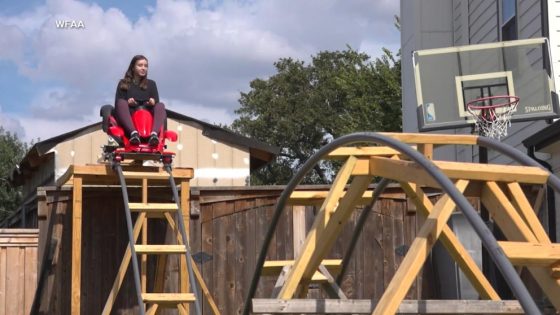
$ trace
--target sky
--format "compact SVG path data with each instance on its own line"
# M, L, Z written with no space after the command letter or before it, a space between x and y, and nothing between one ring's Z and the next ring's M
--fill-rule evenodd
M124 74L132 57L137 54L145 55L149 61L149 78L156 81L161 101L171 110L211 123L230 124L235 118L241 92L248 92L251 80L258 78L266 79L275 73L274 62L287 57L307 61L321 51L344 50L348 46L374 57L381 56L383 46L396 53L400 46L400 35L394 24L394 16L399 14L399 0L198 0L194 1L152 0L119 1L99 0L28 0L24 1L0 0L0 120L0 125L26 142L46 139L100 121L99 110L102 104L113 104L117 82ZM57 23L68 21L67 27L57 27Z

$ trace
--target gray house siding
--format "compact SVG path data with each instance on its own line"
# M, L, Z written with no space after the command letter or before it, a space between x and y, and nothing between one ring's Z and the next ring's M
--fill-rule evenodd
M453 46L464 45L469 45L469 30L468 23L469 19L468 8L469 0L453 0Z
M416 112L416 96L415 91L412 58L412 51L431 48L452 46L454 42L453 17L453 10L454 2L446 0L431 0L415 1L401 0L400 4L401 8L401 19L403 27L401 29L402 74L403 97L402 101L403 105L403 132L418 132Z
M486 43L499 41L501 37L501 1L495 0L455 0L451 1L441 0L423 0L419 1L401 1L402 22L403 80L403 129L407 132L418 132L416 108L417 107L412 64L411 58L403 58L410 56L414 50L462 45ZM542 26L542 6L540 0L517 0L517 28L519 38L541 37L543 33ZM525 152L525 150L520 141L547 125L544 121L514 123L509 130L509 135L501 140ZM478 161L478 152L469 147L457 146L439 149L435 154L436 158L447 160L466 161ZM440 132L461 134L470 133L470 128L444 130ZM489 158L495 163L509 163L499 157L490 154ZM532 62L543 62L537 56ZM449 11L451 19L445 18Z
M411 1L401 0L401 21L403 109L403 131L408 132L418 132L416 108L417 108L412 61L411 57L414 50L494 42L502 39L501 31L502 23L500 0L427 0ZM556 91L560 91L560 0L516 0L516 27L518 39L522 39L548 36L551 44L551 53L556 87ZM510 127L508 136L501 140L524 152L527 151L521 142L547 126L550 122L542 121L515 123ZM437 150L434 154L437 159L460 161L478 161L478 149L465 146L448 146ZM537 153L537 157L551 164L555 173L560 174L560 142L542 153ZM489 152L489 162L502 164L511 162L493 152ZM470 128L440 130L438 133L463 134L472 133ZM556 196L557 210L560 210L560 196ZM539 57L535 57L532 62L543 62ZM560 215L556 216L560 227ZM448 13L451 19L445 18Z
M499 21L497 1L493 0L471 0L468 5L469 27L469 43L474 44L494 42L498 41L498 37L499 33L497 28Z
M534 38L543 36L542 31L542 15L541 0L519 0L518 3L518 30L519 38Z
M548 0L548 26L549 28L548 33L550 40L551 44L552 60L554 66L555 72L555 85L558 92L560 89L560 0Z

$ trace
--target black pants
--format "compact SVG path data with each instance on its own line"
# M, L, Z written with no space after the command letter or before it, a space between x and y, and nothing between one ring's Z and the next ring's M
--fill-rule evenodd
M127 101L123 99L119 99L115 105L116 113L116 118L120 126L122 126L125 131L127 136L132 132L136 130L132 121L131 114L134 112L133 107L130 107ZM158 133L163 124L166 119L166 112L164 103L159 102L153 106L149 107L153 115L153 122L152 131Z

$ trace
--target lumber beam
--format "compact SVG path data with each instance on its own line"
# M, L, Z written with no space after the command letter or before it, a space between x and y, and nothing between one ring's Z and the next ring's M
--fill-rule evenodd
M328 157L332 159L345 159L349 156L363 157L380 156L390 156L402 154L396 150L389 147L383 146L369 146L367 147L342 147L335 150L328 154Z
M359 314L370 314L377 304L376 300L353 300L331 299L294 299L290 300L268 299L252 299L252 310L253 314ZM397 314L525 314L518 301L458 300L404 300L398 307Z
M556 279L560 279L560 262L557 262L550 266L551 268L551 273L550 273L552 278Z
M146 312L146 315L155 315L158 309L158 304L152 304L148 309Z
M78 176L73 178L73 193L72 216L72 242L71 265L71 314L80 314L81 310L81 256L82 236L82 204L83 203L82 196L82 177Z
M503 249L505 254L514 265L527 266L533 266L548 267L560 262L560 244L544 244L521 242L516 242L500 241L498 245Z
M180 201L181 211L183 219L183 225L186 231L187 243L190 241L190 234L189 236L190 228L190 184L188 180L180 182ZM185 293L190 292L190 282L187 263L187 255L179 255L179 262L180 270L179 274L180 280L180 292ZM189 315L189 308L188 304L183 304L184 312L180 311L181 314Z
M481 201L486 207L493 219L499 226L510 241L527 241L533 243L539 243L536 237L519 214L513 205L496 182L490 181L485 183L481 196Z
M430 143L427 143L423 144L419 144L417 150L424 155L427 159L431 160L433 159L433 155L434 145Z
M397 310L420 270L442 231L456 206L452 199L448 195L444 195L436 204L432 212L430 213L396 272L382 296L372 315L394 314ZM470 183L466 180L458 180L455 185L457 189L462 193Z
M518 182L513 182L507 184L508 189L510 193L512 199L512 203L524 221L531 230L539 242L543 243L550 244L551 242L547 234L535 213L520 185Z
M147 293L147 263L148 257L145 253L141 255L140 264L141 288L141 293ZM141 242L144 246L148 244L148 220L145 216L142 223L142 235ZM148 179L143 177L142 182L142 204L148 204ZM144 309L146 306L144 304Z
M143 300L148 303L167 304L175 304L193 302L195 301L195 297L193 293L143 293L142 296Z
M326 283L323 283L323 287L329 296L336 298L344 299L348 299L347 298L341 287L338 285L332 275L329 271L324 265L320 265L319 268L319 272L326 277L327 280Z
M397 133L383 132L379 134L381 134L398 140L406 143L413 144L423 144L446 145L454 144L471 145L477 145L478 136L470 135L449 135L421 133Z
M111 185L120 185L117 177L110 165L94 164L96 165L71 165L63 175L57 180L56 186L72 185L72 180L75 176L82 177L84 185L94 184ZM156 178L158 183L166 183L168 180L168 174L162 167L123 167L124 171L123 174L132 176L135 180L140 180L143 178ZM177 183L181 182L183 180L194 178L194 170L191 168L178 168L173 168L172 173Z
M543 184L547 182L549 173L539 168L535 167L503 165L471 163L452 162L442 161L432 161L445 175L451 179L463 179L475 181L516 182L536 184ZM440 188L439 184L434 180L430 174L415 162L378 157L372 157L369 162L369 170L363 165L368 162L361 161L356 170L355 175L364 175L369 174L406 182L414 182L421 185ZM399 169L399 173L394 171Z
M294 260L280 260L278 261L265 261L261 274L264 276L276 276L281 273L283 268L287 266L292 267L294 263ZM342 260L340 259L325 259L321 261L321 265L325 266L330 273L338 274L341 270Z
M327 191L310 191L307 190L303 191L294 191L290 196L287 202L288 205L299 205L297 206L309 205L320 206L323 201L326 197L328 193ZM359 205L366 205L371 202L374 190L368 190L364 192L359 201ZM404 194L400 192L384 192L382 196L386 198L401 199L405 198ZM343 197L346 192L345 192L340 196ZM360 164L359 160L356 164Z

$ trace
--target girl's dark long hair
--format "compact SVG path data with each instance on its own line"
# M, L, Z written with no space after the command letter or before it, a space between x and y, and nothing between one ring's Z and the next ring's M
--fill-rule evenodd
M133 83L134 75L134 67L137 61L141 60L145 60L148 61L146 57L142 55L135 55L132 59L126 72L123 79L120 80L119 84L119 88L123 90L128 90L129 86ZM142 77L139 83L140 88L144 90L148 89L147 88L147 73L146 76Z

